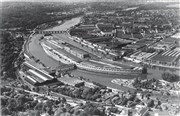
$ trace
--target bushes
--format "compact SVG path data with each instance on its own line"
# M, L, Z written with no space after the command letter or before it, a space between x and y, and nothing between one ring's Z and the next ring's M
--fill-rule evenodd
M98 86L102 89L106 89L108 87L106 86L96 82L94 82L92 83Z
M145 67L143 67L142 72L142 74L147 74L147 68Z
M147 107L154 107L154 100L151 99L149 102L148 100Z
M2 36L1 48L2 52L1 50L2 60L2 67L1 74L5 73L3 74L5 75L3 75L5 79L9 78L14 79L16 78L15 71L16 70L14 66L16 60L18 60L17 65L20 66L22 59L20 58L18 58L20 51L21 53L23 43L24 41L23 37L19 36L21 37L14 37L15 35L14 33L6 32L7 33L3 33Z
M140 82L142 81L136 78L133 83L132 85L136 88L140 88L149 89L157 89L157 87L159 80L153 79L155 78L147 80L143 82Z
M169 82L175 82L180 81L180 76L178 76L178 75L165 72L165 73L162 74L162 79Z
M52 90L52 91L65 95L76 98L78 98L82 99L95 101L99 98L101 98L102 92L99 90L102 90L98 87L92 89L92 88L83 87L83 86L79 88L75 88L71 86L70 86L66 85L68 86L63 86L57 89Z

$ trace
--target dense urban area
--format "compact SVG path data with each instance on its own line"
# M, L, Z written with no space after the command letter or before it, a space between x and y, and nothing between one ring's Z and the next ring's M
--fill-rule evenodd
M123 0L120 2L76 2L72 3L64 2L3 2L1 8L2 12L1 37L1 53L0 57L1 61L1 81L0 85L1 89L1 108L0 112L2 116L179 116L180 114L180 48L180 26L179 3L175 0L171 2L159 2L156 0L145 1L141 0L128 2Z

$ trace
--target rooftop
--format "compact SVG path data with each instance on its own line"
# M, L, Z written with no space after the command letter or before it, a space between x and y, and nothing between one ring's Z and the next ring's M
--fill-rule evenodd
M66 51L60 48L59 48L56 46L46 41L45 44L49 46L58 52L66 56L67 56L73 60L77 61L75 62L80 62L81 60L81 59L77 57Z
M175 43L175 39L171 38L164 38L162 41L162 42L167 43Z
M111 24L97 24L97 26L101 31L105 32L109 32L113 30L114 26Z
M140 111L141 116L145 116L149 109L147 108L142 108Z
M160 54L158 54L151 58L151 60L165 62L173 62L180 56L180 52L173 50L169 50L167 51L166 51Z
M154 43L154 41L145 39L135 42L137 43L149 45L153 43Z
M82 50L71 45L67 44L66 46L70 48L72 50L81 54L88 54L88 52Z
M123 48L125 48L138 49L145 46L144 44L132 44L128 45L125 47Z

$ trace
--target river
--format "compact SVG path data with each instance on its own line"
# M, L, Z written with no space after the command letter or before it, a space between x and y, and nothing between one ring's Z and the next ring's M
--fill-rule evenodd
M166 6L166 7L173 8L179 8L180 10L180 3L176 3L178 4L171 4Z
M125 11L134 10L140 7L129 7L131 8L127 8L122 11Z
M64 23L58 26L53 27L48 29L45 30L47 31L59 31L63 30L61 31L65 30L64 31L77 24L80 22L81 17L75 17L77 18L72 18L74 19L64 21Z
M78 69L71 71L71 74L75 76L81 76L83 77L91 80L102 84L113 88L124 90L128 90L127 87L122 87L119 85L118 85L111 83L111 80L114 79L118 78L131 79L135 77L136 76L132 76L116 75L110 75L98 73L86 71ZM46 54L43 50L39 43L39 40L42 35L40 34L38 34L33 36L29 45L29 50L32 55L38 59L47 66L50 67L55 68L57 67L62 64L53 59L46 55ZM148 73L150 73L146 76L139 76L137 77L148 78L155 78L160 79L163 72L169 72L167 71L174 73L178 73L178 71L172 71L162 68L148 68ZM70 20L68 20L61 25L56 26L47 30L65 30L78 23L79 23L80 19L80 17L76 18L74 18Z

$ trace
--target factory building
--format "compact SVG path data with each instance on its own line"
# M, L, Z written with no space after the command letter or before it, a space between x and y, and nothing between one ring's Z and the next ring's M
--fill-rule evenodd
M27 62L25 62L22 64L23 70L20 74L23 81L31 88L37 87L38 86L42 86L52 83L57 82L57 79L52 76L46 72L41 70L37 68L31 64ZM23 72L25 73L22 73Z
M177 49L173 49L175 50L168 50L159 54L156 55L151 58L150 61L152 63L164 65L171 66L176 66L178 64L178 60L180 56L180 51Z
M57 48L61 48L60 49L56 51L60 52L63 51L63 50L73 55L74 56L75 56L81 59L89 58L89 54L86 52L80 49L74 47L66 43L61 44L59 43L53 43L59 47ZM51 43L52 44L51 41L47 41L46 43ZM52 45L50 46L53 47Z

